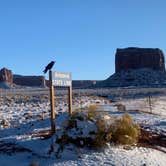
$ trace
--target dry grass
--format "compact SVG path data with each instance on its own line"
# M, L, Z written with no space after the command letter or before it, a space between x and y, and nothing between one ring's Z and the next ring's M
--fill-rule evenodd
M97 119L98 115L99 117L99 112L97 111L98 107L95 105L90 105L88 108L87 112L87 116L89 120L92 120Z
M137 142L140 134L140 129L138 124L134 123L129 114L125 114L122 118L116 120L114 126L111 126L112 134L112 141L118 144L133 144Z
M97 131L95 139L93 141L92 147L94 148L98 148L102 147L106 145L106 143L110 141L112 137L112 134L109 130L107 121L102 119L98 119L96 123L97 129Z

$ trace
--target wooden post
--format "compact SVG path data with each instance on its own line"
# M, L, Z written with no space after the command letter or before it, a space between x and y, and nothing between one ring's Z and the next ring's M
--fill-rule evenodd
M150 113L152 113L152 105L151 96L149 94L149 101L148 99L149 103Z
M69 113L71 116L72 112L72 85L68 87L68 105Z
M50 100L51 114L51 131L53 135L55 132L55 108L54 93L54 87L52 83L52 72L50 69L49 73L49 77L50 89Z

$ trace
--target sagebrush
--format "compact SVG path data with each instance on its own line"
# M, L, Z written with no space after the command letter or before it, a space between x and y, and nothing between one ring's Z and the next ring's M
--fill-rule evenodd
M138 140L140 133L140 129L138 124L134 123L130 115L128 114L123 115L121 118L114 118L102 112L97 111L97 107L94 105L87 108L89 109L84 110L80 110L73 113L69 118L67 124L64 128L62 132L61 130L62 135L57 141L58 144L59 142L62 146L63 145L70 143L76 144L78 146L86 146L95 148L99 148L102 147L108 143L113 142L117 144L135 144Z
M138 124L134 123L130 115L128 114L126 114L121 117L121 118L116 120L113 126L110 126L112 133L112 141L118 144L133 144L137 142L140 134L140 128Z

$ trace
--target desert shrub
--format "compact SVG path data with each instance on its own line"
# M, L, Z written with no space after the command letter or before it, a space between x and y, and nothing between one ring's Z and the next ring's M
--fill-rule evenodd
M85 120L85 118L89 120L93 120L97 118L99 116L99 112L97 111L98 107L94 104L92 106L91 104L88 108L84 109L86 108L82 109L79 108L74 110L71 117L73 119L81 119Z
M116 104L116 106L118 110L118 111L122 112L126 111L126 109L125 105L121 104Z
M69 120L76 120L77 119L81 121L86 121L86 120L88 117L87 112L86 114L85 110L81 109L78 109L71 114L73 115L71 115Z
M86 110L87 118L91 120L93 119L95 119L99 116L99 112L97 111L98 107L95 105L90 105L88 108L87 112Z
M31 163L30 166L39 166L39 164L37 163Z
M110 129L112 132L112 141L118 144L133 144L137 142L138 140L138 138L140 134L140 129L138 125L139 124L134 123L129 114L126 114L121 117L121 118L116 120L113 126L110 127Z
M86 147L88 147L96 149L103 147L108 143L113 142L117 144L121 144L125 145L128 144L130 145L136 143L140 134L140 130L138 124L134 123L130 116L131 115L126 114L120 118L115 118L102 112L99 112L94 109L83 110L75 112L70 116L67 119L65 124L67 124L56 133L56 143L60 146L57 150L56 155L57 157L63 150L64 146L71 143L77 146Z
M61 135L57 140L56 142L59 144L64 145L64 144L73 143L77 145L78 146L99 147L103 146L107 141L105 140L108 140L109 136L106 132L109 127L106 120L102 119L104 114L101 115L100 112L96 111L97 107L95 106L91 106L86 110L82 110L73 112L71 116L69 117Z
M66 129L70 129L69 132L72 131L76 137L77 138L74 138L74 141L72 141L73 138L70 137L69 140L77 144L78 146L81 141L84 146L89 146L95 148L103 147L105 144L111 140L111 135L112 135L109 129L110 127L110 121L112 121L111 116L106 113L97 111L97 107L95 105L91 105L87 110L81 110L83 111L73 113L70 119L69 120L68 125ZM86 138L84 134L86 130ZM88 130L88 134L87 132Z
M91 120L88 119L87 113L88 112L84 111L76 112L74 112L67 120L66 126L64 126L64 128L62 132L60 137L55 141L60 144L64 144L73 143L79 146L85 146L91 144L92 140L93 140L94 136L96 133L96 128L95 121Z
M107 142L109 142L111 140L112 134L109 130L109 126L107 122L107 120L101 119L99 118L96 122L97 130L95 138L93 141L92 146L94 148L99 148L105 146Z
M99 108L94 104L92 106L91 104L88 108L89 111L95 111Z
M99 117L100 119L101 114L98 110L98 107L95 105L90 105L86 111L85 110L87 117L87 119L89 120L93 120L96 121Z

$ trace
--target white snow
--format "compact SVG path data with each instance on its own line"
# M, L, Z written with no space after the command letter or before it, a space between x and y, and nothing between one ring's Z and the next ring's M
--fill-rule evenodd
M157 96L153 97L149 97L151 98L148 97L139 99L130 99L126 100L128 99L118 102L125 105L127 110L138 110L151 113L155 114L160 115L166 116L166 96L162 96L158 97L159 96L155 97Z
M55 143L53 138L46 139L42 139L36 136L37 133L50 128L50 123L49 102L38 103L34 102L21 103L11 100L4 103L1 100L0 111L0 165L5 166L19 166L17 165L28 166L34 162L39 164L39 166L74 166L78 165L93 166L100 166L98 165L108 166L112 165L117 166L130 166L128 165L137 166L165 166L166 160L166 154L160 151L148 148L143 148L133 147L129 150L126 150L121 146L108 145L105 149L98 150L80 149L71 145L66 146L57 160L54 154L49 154L49 150L51 149L51 144ZM166 135L166 124L165 109L166 105L165 103L166 97L163 96L158 98L153 98L152 107L153 114L135 111L135 110L146 109L144 111L148 112L148 107L145 107L146 103L145 99L123 100L119 102L125 105L128 111L125 111L132 115L134 120L145 125L150 130ZM109 104L102 99L83 96L74 101L74 108L83 107L87 106L93 103L96 103L100 105L100 110L104 111L113 116L122 116L125 112L119 112L115 106L115 103ZM64 101L62 99L56 107L57 113L56 125L58 130L60 130L60 125L65 123L65 120L68 115L66 111L67 107ZM88 136L89 131L95 131L95 126L89 122L78 121L78 125L83 128L83 135ZM32 152L13 152L12 146L13 147L24 148ZM10 155L3 150L5 143L12 143L8 148L8 152L12 151ZM7 120L10 124L10 126L5 126L1 124L3 120ZM109 120L109 116L106 115L102 118ZM38 117L43 113L43 119Z

